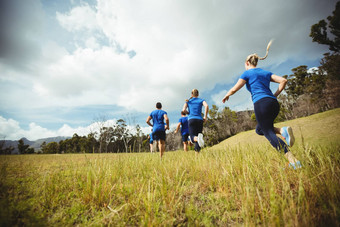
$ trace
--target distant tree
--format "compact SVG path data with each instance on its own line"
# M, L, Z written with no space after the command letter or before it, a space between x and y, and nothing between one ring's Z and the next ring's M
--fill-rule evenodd
M91 153L96 153L98 149L98 143L96 139L96 134L92 132L93 133L88 134L87 137L87 142L88 152Z
M26 153L28 148L29 148L29 145L25 145L23 139L21 139L18 141L18 145L17 146L20 154L24 154Z
M44 154L45 153L50 154L55 154L59 153L59 146L57 142L51 142L47 144L46 147Z
M46 153L46 144L47 146L46 141L42 141L44 142L40 145L40 149L42 153Z
M327 75L331 79L335 79L340 80L340 57L339 53L340 49L340 1L338 1L332 15L328 16L327 19L328 23L326 20L321 20L316 24L312 25L311 30L310 37L312 37L313 41L324 45L328 45L329 49L332 53L325 53L321 63L320 69L322 73Z
M65 140L60 140L58 144L59 150L59 152L57 153L64 154L62 153L67 153L67 139Z
M102 153L107 153L109 150L110 145L112 145L111 143L115 142L117 138L117 137L115 134L115 128L113 127L104 127L100 128L99 144L100 144L99 148L99 152Z
M5 147L5 137L4 139L0 141L0 154L11 154L12 152L15 148L13 146Z
M327 21L325 20L321 20L316 24L311 27L310 37L312 37L313 41L323 45L327 45L329 47L330 53L325 53L323 58L320 63L319 72L327 77L324 88L322 89L325 99L328 108L335 108L340 106L340 52L340 0L336 4L335 9L330 16L327 17Z
M316 43L327 45L329 46L329 50L334 52L339 53L340 49L340 2L339 0L336 4L335 10L333 11L333 15L328 16L327 19L328 23L324 20L325 19L321 20L316 24L312 25L311 30L310 37L312 37L313 41L314 42L318 42ZM329 33L333 34L331 39Z
M287 95L292 97L295 99L296 99L301 95L305 93L306 83L308 79L309 75L307 71L308 71L307 67L306 65L302 65L298 67L292 69L293 74L284 77L288 78L287 85L285 89L285 91L287 94Z
M319 72L323 75L325 75L328 79L335 80L340 80L340 54L335 54L325 53L323 58L320 63L321 64L319 67Z
M34 154L35 152L34 148L30 147L26 150L27 155L28 154Z
M205 124L203 129L203 133L205 136L206 145L210 146L216 144L231 136L232 136L241 131L253 129L256 123L251 120L251 115L254 111L244 111L236 112L232 110L228 107L222 108L220 111L216 105L212 105L212 107L209 112L209 119Z
M218 112L219 114L218 109L218 107L217 106L213 104L211 108L209 110L208 117L211 121L211 119L217 119L218 117Z
M144 135L140 126L139 125L138 123L135 128L136 130L136 132L134 136L132 136L134 147L133 146L133 151L140 152L141 152L143 148L142 143L143 145L143 139Z
M70 143L71 141L71 148L72 146L71 150L72 149L71 153L80 153L81 148L80 147L80 138L78 134L76 133L74 133L72 137Z
M125 150L125 152L128 152L128 144L131 139L132 136L128 128L127 127L125 120L121 119L118 119L116 125L117 123L115 130L115 134L118 138L120 140L123 142Z

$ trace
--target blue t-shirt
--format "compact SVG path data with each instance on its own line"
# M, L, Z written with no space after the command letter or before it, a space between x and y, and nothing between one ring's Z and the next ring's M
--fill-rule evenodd
M277 98L275 97L270 89L270 82L272 74L271 72L258 68L254 68L246 71L242 74L240 78L246 81L246 85L247 89L251 94L253 103L255 103L261 99L267 97L269 97L275 99Z
M152 111L150 115L153 121L153 132L161 131L165 131L164 120L164 114L168 114L166 112L162 110L157 109L153 111Z
M202 108L204 100L199 98L191 98L187 103L189 112L188 117L189 120L194 119L198 119L203 120L202 115L201 117L202 109Z
M179 121L181 124L181 135L189 134L188 123L188 118L187 116L185 117L181 117L179 120Z
M151 132L149 136L150 136L150 143L154 142L153 141L153 133Z

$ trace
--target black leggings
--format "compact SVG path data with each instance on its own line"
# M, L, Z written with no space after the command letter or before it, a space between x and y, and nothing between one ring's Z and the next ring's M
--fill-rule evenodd
M198 136L199 133L202 133L203 127L203 120L197 119L190 119L188 122L189 129L189 133L191 142L195 144L195 151L199 152L201 148L200 147L198 144L198 142L195 142L194 139L195 136Z
M285 154L289 151L287 146L284 142L283 140L276 136L276 134L274 130L274 121L278 114L280 110L280 108L279 104L277 100L272 98L264 98L257 101L254 105L254 109L257 122L258 123L256 127L256 133L260 135L264 135L271 144L272 146L278 150L284 149Z

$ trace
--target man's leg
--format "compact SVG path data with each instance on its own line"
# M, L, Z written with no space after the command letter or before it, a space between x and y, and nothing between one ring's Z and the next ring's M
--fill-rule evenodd
M160 157L162 158L163 155L165 151L165 141L164 140L160 140L159 143Z
M183 142L184 147L184 151L188 151L187 145L188 147L188 142L186 141L187 142Z

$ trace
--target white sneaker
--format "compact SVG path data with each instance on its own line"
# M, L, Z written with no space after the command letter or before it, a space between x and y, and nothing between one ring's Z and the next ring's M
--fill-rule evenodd
M288 146L292 147L295 141L295 138L291 127L287 126L289 127L284 127L282 128L283 132L281 135L284 137L288 145Z
M199 146L202 148L203 146L204 148L204 142L203 135L204 134L200 133L198 135L198 141L197 141Z

